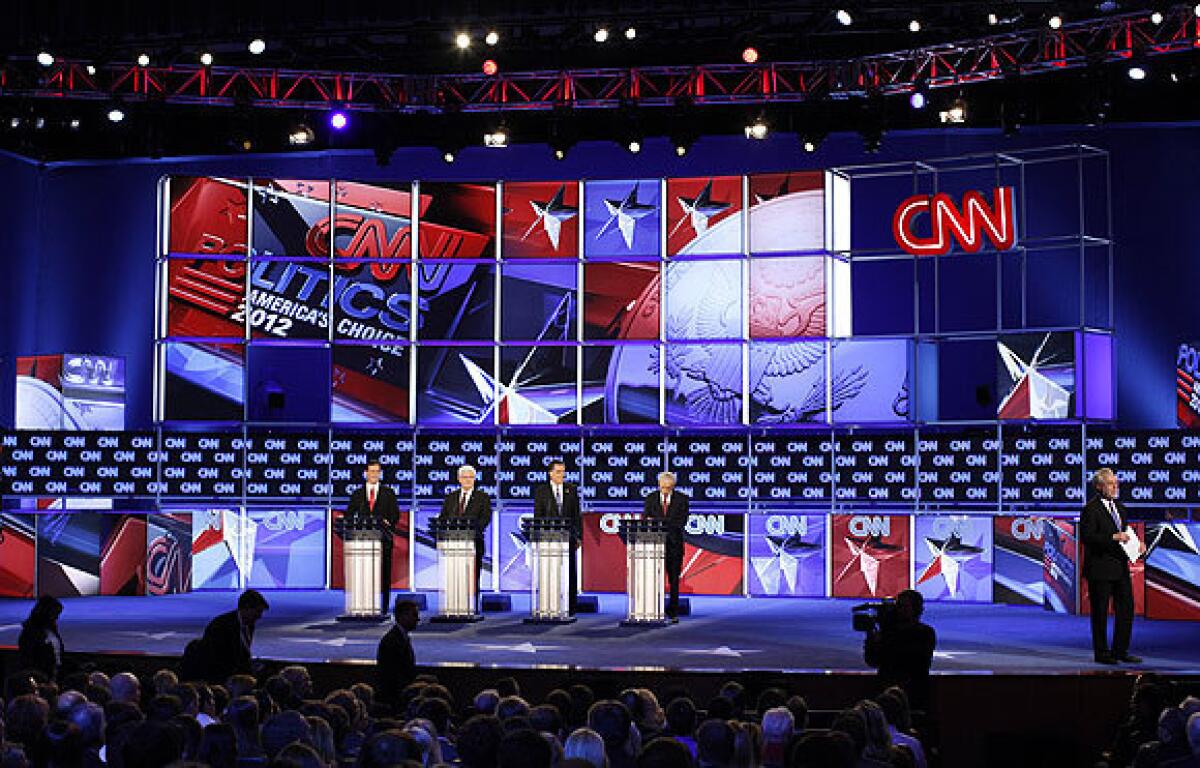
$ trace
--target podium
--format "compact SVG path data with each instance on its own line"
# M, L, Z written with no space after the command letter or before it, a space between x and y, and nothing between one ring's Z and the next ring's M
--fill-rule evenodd
M531 518L522 521L522 529L526 536L531 557L531 613L524 623L541 624L563 624L575 622L575 617L569 614L569 569L572 565L571 548L572 526L571 521L561 518Z
M477 531L475 521L467 518L438 518L431 520L431 529L437 541L439 582L439 600L438 613L430 621L442 623L462 623L479 621L484 618L477 610L477 589L475 572Z
M627 616L621 626L655 626L669 624L664 609L665 548L667 535L665 521L657 518L622 519L619 526L627 545Z
M378 622L387 618L388 607L380 605L382 588L381 577L384 537L393 537L393 527L385 520L373 517L365 518L344 518L335 524L334 532L342 537L343 543L345 578L345 612L337 618L341 621Z

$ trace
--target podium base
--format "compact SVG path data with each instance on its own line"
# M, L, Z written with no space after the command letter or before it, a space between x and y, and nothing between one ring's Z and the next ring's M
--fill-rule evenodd
M335 619L339 622L348 623L375 624L383 622L391 617L387 614L341 614Z
M471 614L469 615L435 615L428 620L432 623L447 624L475 623L484 620L485 616L478 614Z
M542 625L554 625L575 623L577 619L573 616L568 615L559 617L535 617L531 616L524 619L523 623L527 624Z
M620 626L625 627L658 627L671 625L673 621L668 617L664 617L660 619L627 619L620 622Z

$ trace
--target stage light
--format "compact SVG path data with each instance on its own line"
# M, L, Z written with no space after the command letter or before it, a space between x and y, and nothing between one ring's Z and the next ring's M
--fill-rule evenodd
M113 123L121 123L125 118L125 114L123 110L117 107L112 107L107 113L107 119Z
M1161 25L1164 19L1163 14L1159 11L1155 11L1151 14L1150 19L1151 23L1155 25Z
M90 64L86 66L85 70L90 77L96 75L97 70L94 65Z
M1199 3L1194 6L1193 10L1194 14L1196 17L1200 18L1200 3Z
M346 113L342 111L333 111L329 117L329 124L332 129L339 131L343 130L349 125L349 119Z
M150 56L146 53L142 53L137 56L136 62L139 66L144 68L149 66L151 62Z
M455 38L455 45L461 50L467 50L471 45L472 40L469 34L464 32L459 32Z
M909 23L908 28L910 32L915 33L920 32L921 28L921 22L916 19L912 19Z
M601 27L596 29L593 36L596 43L603 43L608 40L609 34L607 28Z
M288 135L288 141L291 146L305 146L312 143L315 139L315 133L309 125L301 123L293 126Z
M68 125L69 128L74 131L80 129L81 125L81 120L78 118L73 118L69 120Z
M202 66L208 67L212 65L214 60L213 54L210 52L204 51L206 52L201 53L199 59Z
M751 64L756 63L759 58L759 53L755 47L746 47L742 53L742 59L744 63Z
M445 163L449 164L455 162L456 156L454 152L448 150L443 152L442 158Z
M507 128L502 125L489 132L484 134L483 140L484 146L492 148L503 148L508 146L509 138Z
M688 147L683 144L677 144L675 147L675 152L677 156L682 157L686 155L688 151Z
M632 154L636 154L640 152L642 148L641 142L636 139L630 139L626 145L626 149Z
M40 130L44 129L46 125L46 121L44 117L39 116L34 119L34 127L36 130Z
M760 116L744 126L744 133L747 139L758 140L763 140L769 135L769 127L764 117Z
M987 16L987 21L989 25L994 26L999 23L999 16L995 13L989 13Z
M819 147L819 140L812 138L804 138L801 145L805 153L814 153Z
M1176 84L1180 82L1180 78L1179 74L1175 71L1171 71L1169 74L1169 81Z
M910 107L915 110L922 110L927 104L927 95L921 90L917 90L910 94L909 101Z
M625 28L624 34L625 38L631 41L636 39L637 33L636 28L632 26Z
M260 38L255 38L249 42L248 47L249 52L254 55L260 55L266 51L266 42Z
M553 149L553 154L556 160L561 160L565 159L566 155L566 150L559 148Z
M1063 19L1061 15L1057 14L1053 14L1048 20L1048 25L1051 29L1056 30L1060 29L1063 23Z
M485 39L485 43L489 46L493 46L497 45L500 39L499 33L494 30L487 32Z
M482 68L482 72L486 75L490 76L495 75L498 71L498 66L495 60L489 59L483 62Z
M53 65L55 60L53 55L46 51L38 52L36 59L39 64L44 67L49 67Z
M10 118L9 124L10 128L15 129L20 128L22 121L20 117L13 116L15 117Z
M1130 80L1137 81L1142 81L1146 79L1148 73L1145 67L1140 64L1131 64L1127 70L1127 75Z
M841 8L836 11L835 16L837 21L843 26L850 26L853 22L853 18L851 14L848 10Z

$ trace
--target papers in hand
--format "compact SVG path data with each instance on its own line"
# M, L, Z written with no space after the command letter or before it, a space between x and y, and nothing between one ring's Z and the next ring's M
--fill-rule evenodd
M1136 562L1140 555L1140 542L1133 528L1128 526L1125 530L1128 539L1120 545L1131 562Z

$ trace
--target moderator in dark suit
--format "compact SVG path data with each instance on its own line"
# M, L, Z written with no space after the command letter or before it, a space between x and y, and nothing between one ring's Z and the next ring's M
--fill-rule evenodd
M208 681L223 684L228 677L235 674L253 674L252 645L256 623L268 607L266 600L255 590L248 590L239 597L237 609L219 615L209 622L201 639L203 676Z
M461 488L448 494L443 503L439 517L441 519L448 519L460 517L472 520L476 526L475 547L475 563L476 589L478 593L485 549L485 532L491 520L492 514L490 498L486 492L477 487L473 487L469 494ZM467 495L465 506L463 502L464 494Z
M671 619L677 618L680 575L682 566L684 530L689 516L690 499L687 495L674 489L674 477L668 481L660 477L660 490L652 492L645 497L643 515L648 518L664 518L667 522L667 532L665 546L665 566L669 587L669 600L666 613Z
M566 467L560 462L554 462L549 473L550 481L537 487L534 496L534 518L562 518L570 521L571 529L569 576L569 612L572 616L576 611L578 594L577 551L582 534L581 504L578 490L573 484L562 482ZM561 506L555 491L555 484L561 485Z
M377 651L377 694L378 700L395 708L398 706L401 693L416 678L416 663L409 632L416 627L419 621L419 612L416 605L412 601L398 600L393 613L397 624L381 638Z
M1125 507L1115 498L1116 482L1115 475L1097 473L1097 488L1099 492L1087 502L1080 515L1080 538L1084 545L1083 575L1088 581L1093 648L1097 661L1125 660L1128 655L1134 607L1128 557L1113 536L1126 528L1127 520ZM1110 599L1113 605L1115 616L1113 639L1111 650L1107 640L1107 618ZM1106 477L1111 479L1111 491L1105 488Z
M399 510L396 495L392 489L379 481L383 471L377 462L371 462L365 472L366 484L353 492L348 503L345 514L347 519L369 517L380 518L387 521L394 527L399 519ZM384 537L382 542L381 573L381 596L380 611L385 614L389 609L392 572L393 537ZM370 493L373 487L375 493L374 504L371 503Z

